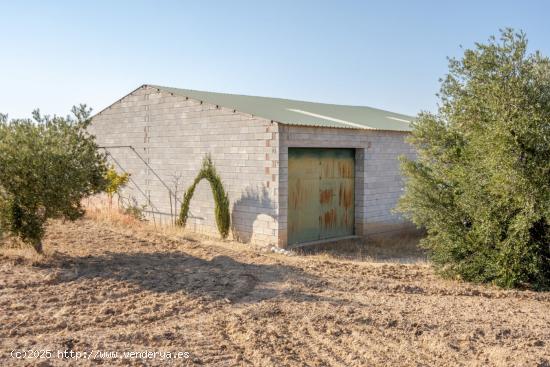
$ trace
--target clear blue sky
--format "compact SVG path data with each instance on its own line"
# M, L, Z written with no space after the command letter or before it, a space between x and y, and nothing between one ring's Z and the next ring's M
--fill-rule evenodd
M84 102L98 111L142 84L156 84L193 89L371 106L408 114L436 109L438 80L447 70L446 57L461 54L459 46L469 47L508 26L524 30L529 37L531 50L538 49L550 56L550 1L544 1L313 1L136 1L16 1L0 0L0 112L9 113L11 117L27 117L36 106L46 113L66 114L73 104Z

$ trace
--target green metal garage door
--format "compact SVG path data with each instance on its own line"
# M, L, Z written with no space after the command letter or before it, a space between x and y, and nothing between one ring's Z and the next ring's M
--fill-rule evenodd
M288 244L294 244L353 235L354 225L354 190L355 154L354 149L308 148L289 148L288 169Z

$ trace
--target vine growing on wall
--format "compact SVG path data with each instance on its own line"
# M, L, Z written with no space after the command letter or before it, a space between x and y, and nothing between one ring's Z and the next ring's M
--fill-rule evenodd
M210 156L206 155L203 160L201 169L191 186L185 192L177 224L183 227L185 227L188 217L190 203L196 187L202 179L206 179L210 184L214 198L215 206L215 216L217 228L222 238L226 238L229 233L230 223L229 200L219 176L213 164Z

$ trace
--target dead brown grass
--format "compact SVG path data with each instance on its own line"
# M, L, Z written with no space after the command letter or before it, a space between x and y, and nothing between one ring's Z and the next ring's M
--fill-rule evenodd
M120 207L117 200L114 200L110 205L108 198L104 195L100 195L88 198L83 203L86 210L86 217L98 222L109 224L114 224L121 225L127 228L141 228L148 223L140 220L124 213L122 207Z
M189 351L192 358L177 361L124 359L69 361L69 365L125 365L297 366L444 365L547 366L550 360L550 294L500 289L440 280L424 261L405 264L387 262L399 254L398 247L384 254L383 244L350 245L340 253L334 247L304 256L284 256L234 242L192 237L176 230L162 234L149 225L138 222L109 221L94 217L73 223L51 222L45 241L46 256L36 258L12 248L0 251L0 365L68 365L67 361L54 358L49 360L13 360L8 353L15 348L90 351ZM353 256L360 250L364 257Z
M295 250L299 255L308 255L325 256L328 258L362 261L395 263L410 264L414 264L427 263L427 256L425 251L419 247L419 242L421 238L421 232L412 230L402 232L382 234L363 239L344 240Z
M153 220L141 220L125 213L123 208L121 208L115 200L110 206L107 197L103 196L96 196L86 199L84 205L86 212L85 218L110 226L114 225L129 230L134 230L138 231L143 230L155 233L155 234L183 240L196 241L205 241L214 240L214 238L207 235L185 230L181 227Z

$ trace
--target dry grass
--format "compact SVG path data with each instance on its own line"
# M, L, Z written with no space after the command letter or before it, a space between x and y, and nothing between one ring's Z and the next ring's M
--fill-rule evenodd
M86 209L86 213L85 217L92 220L109 226L114 225L119 226L127 230L144 230L168 237L182 240L197 241L204 241L215 240L207 235L184 230L183 228L174 225L162 224L149 220L141 220L125 213L123 209L118 204L115 200L111 206L105 196L98 196L87 199L84 205Z
M111 224L112 223L124 226L124 227L129 228L142 227L147 223L124 213L117 200L113 200L110 204L107 196L103 195L91 197L84 201L84 206L86 210L86 217L94 220L98 222Z
M399 263L406 264L418 264L427 262L427 256L424 250L418 246L422 235L417 231L411 231L373 236L366 239L356 239L339 241L296 250L299 255L307 255L326 256L327 258L340 259L375 262Z
M189 351L192 357L186 360L80 360L69 365L126 365L294 366L441 365L547 366L550 362L550 294L507 290L440 280L423 261L405 264L387 262L399 254L398 246L385 253L384 244L347 244L348 249L322 249L307 256L284 256L235 242L193 237L179 231L161 234L150 225L125 219L109 221L97 216L73 223L51 222L45 241L46 255L37 259L13 249L1 248L0 256L0 365L35 365L36 360L13 360L8 353L15 348L87 351ZM41 365L68 365L67 360L49 359Z

